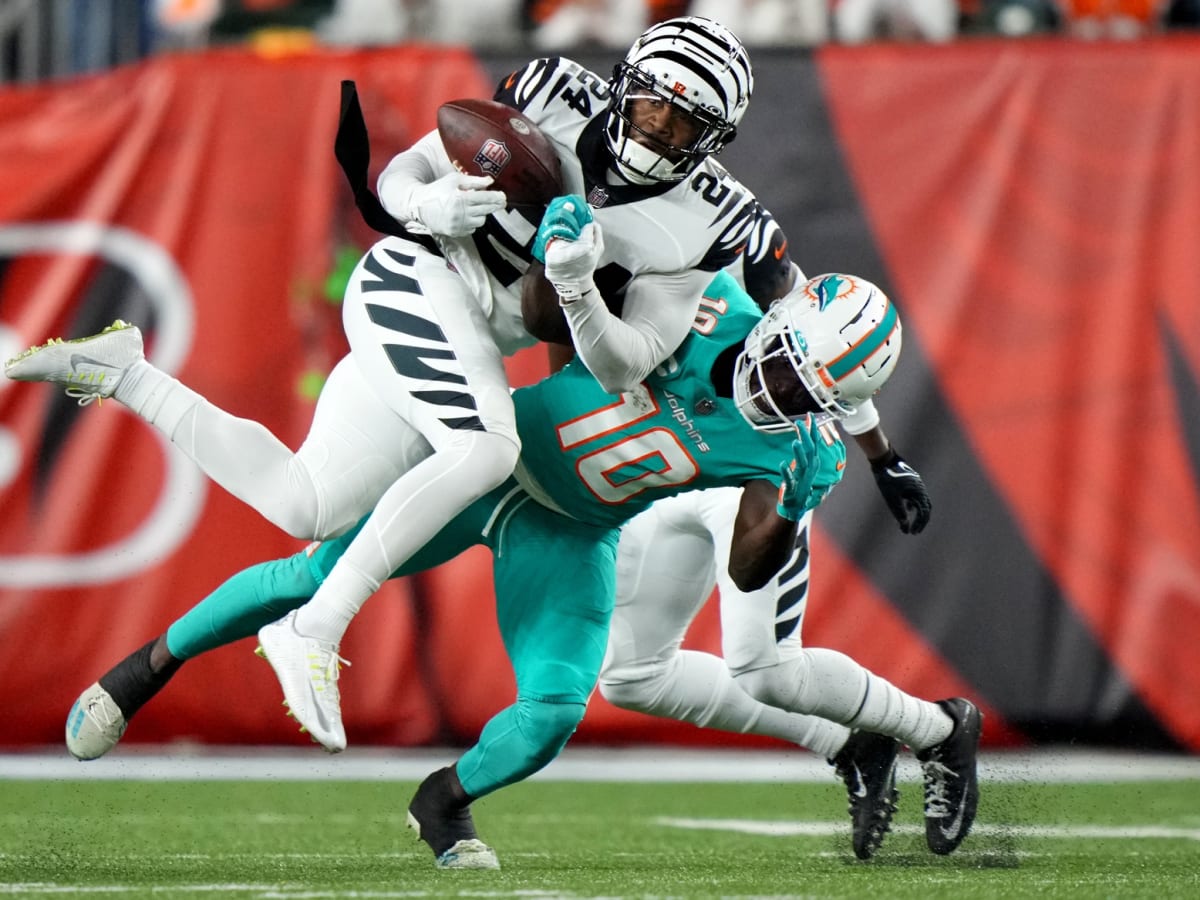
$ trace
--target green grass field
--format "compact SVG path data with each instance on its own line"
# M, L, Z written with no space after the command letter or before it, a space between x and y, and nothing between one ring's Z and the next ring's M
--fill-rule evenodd
M404 809L416 784L400 782L16 781L1 782L0 895L31 896L306 898L464 897L671 898L730 897L951 898L1011 897L1168 898L1200 896L1200 781L1043 785L1007 783L985 785L977 828L956 854L941 859L926 851L919 817L920 785L904 782L898 823L876 859L862 864L851 855L844 797L835 783L607 784L533 781L503 791L475 805L477 826L502 859L500 872L446 872L433 869L431 855L404 826Z

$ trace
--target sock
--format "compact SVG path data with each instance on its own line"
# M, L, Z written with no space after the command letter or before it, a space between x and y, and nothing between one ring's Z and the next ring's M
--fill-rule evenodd
M418 823L420 836L439 857L461 840L469 840L477 837L470 810L472 799L463 788L457 776L455 765L435 771L422 782L409 805L409 813Z
M601 678L601 692L609 701L624 708L688 722L697 726L737 733L750 733L774 737L791 742L828 758L843 746L851 731L846 726L831 721L782 709L762 703L743 690L733 678L723 660L711 654L684 650L676 653L651 675L639 666L639 677L626 681L613 681L619 670Z
M151 365L145 359L138 359L126 370L113 396L138 415L171 437L188 411L196 405L207 402L198 394L174 378Z
M894 737L918 752L942 742L949 737L954 727L953 719L936 703L919 699L900 690L889 682L869 672L867 691L860 711L852 723L857 728Z
M160 691L184 662L180 660L164 657L165 637L161 636L152 640L128 656L99 679L100 686L110 694L127 721L149 700ZM152 654L163 662L157 671L151 665ZM162 642L159 652L154 654L154 649Z

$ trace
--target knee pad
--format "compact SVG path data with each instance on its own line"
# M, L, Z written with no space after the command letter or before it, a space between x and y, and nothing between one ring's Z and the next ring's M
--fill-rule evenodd
M575 731L586 710L586 704L574 702L550 702L519 697L517 704L517 713L520 730L526 739L532 761L539 768L547 764L557 756Z
M472 474L480 479L480 483L486 482L489 490L499 485L513 473L520 453L520 443L504 435L478 431L463 431L456 434L450 442L437 452L448 452L459 456L466 462Z
M736 683L747 693L764 704L799 713L817 716L844 724L853 717L861 704L867 688L867 671L843 653L823 648L807 649L798 657L764 668L735 674Z
M638 712L653 713L666 671L664 666L643 665L638 667L620 667L602 672L599 682L600 693L608 702L620 708Z
M756 700L766 705L788 710L796 711L801 697L803 697L807 681L808 669L806 657L802 657L757 669L734 673L734 679L739 688Z

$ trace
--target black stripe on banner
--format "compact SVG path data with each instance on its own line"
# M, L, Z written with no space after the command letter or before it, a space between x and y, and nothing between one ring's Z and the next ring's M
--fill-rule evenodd
M477 410L477 405L473 396L469 393L457 391L415 391L410 395L423 402L438 406L447 406L462 407L466 409Z
M361 285L363 292L388 291L407 293L419 295L423 293L419 282L411 276L393 271L385 267L373 252L364 261L364 269L377 280L363 279ZM412 266L413 257L386 251L393 259L407 266Z
M455 372L447 372L435 369L425 363L425 359L456 359L452 351L439 349L419 348L403 345L389 344L383 347L397 374L417 380L445 382L466 385L466 379L462 374Z
M445 344L448 343L444 333L436 323L422 317L390 307L373 304L366 304L367 314L373 323L393 331L421 339Z

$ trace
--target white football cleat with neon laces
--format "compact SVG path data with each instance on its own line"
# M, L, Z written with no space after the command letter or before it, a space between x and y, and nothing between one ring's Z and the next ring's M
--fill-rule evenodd
M39 346L33 347L5 362L5 374L10 380L57 383L66 387L66 393L84 407L93 401L111 397L129 366L144 357L142 333L137 327L121 320L117 320L98 334L71 340L55 338Z
M313 739L332 754L346 749L347 741L341 715L338 683L341 666L351 664L339 656L337 645L298 634L294 626L295 610L283 618L260 629L258 635L260 646L256 652L270 663L282 688L289 713Z

